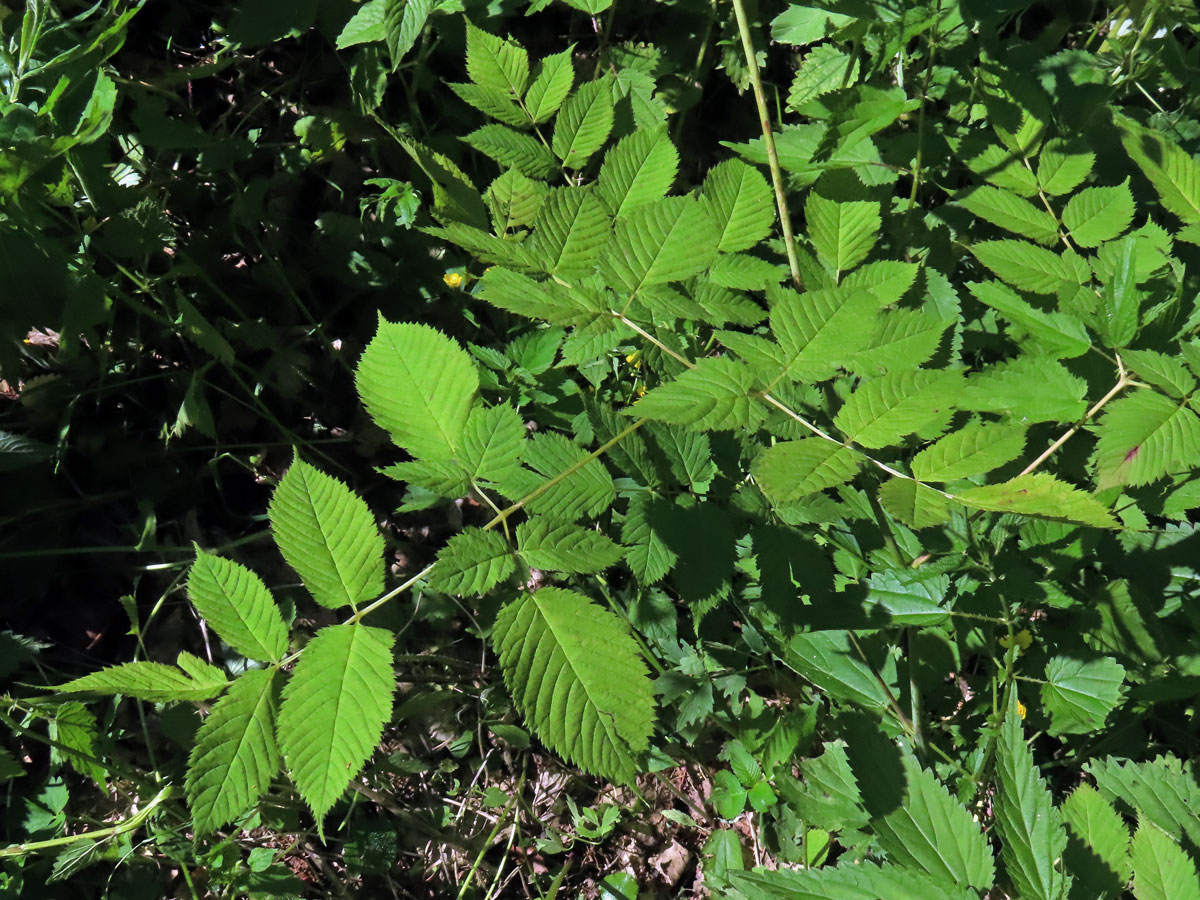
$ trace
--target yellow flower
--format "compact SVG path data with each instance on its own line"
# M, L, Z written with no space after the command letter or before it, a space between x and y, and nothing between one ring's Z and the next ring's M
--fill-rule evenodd
M446 285L451 288L459 288L463 282L463 274L456 272L448 272L443 275L443 280Z
M1024 720L1026 717L1027 711L1027 707L1022 703L1018 700L1018 712L1021 719Z
M1028 629L1023 629L1011 638L1006 637L1002 637L997 641L1003 648L1008 649L1015 643L1022 651L1027 651L1033 642L1033 637Z
M644 396L647 392L647 387L643 384L638 386L636 390L637 395L640 397Z

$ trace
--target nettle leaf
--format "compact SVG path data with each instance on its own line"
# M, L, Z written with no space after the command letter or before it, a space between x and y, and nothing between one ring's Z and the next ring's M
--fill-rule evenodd
M769 234L775 219L775 212L771 190L765 178L757 169L737 159L728 159L710 169L706 175L702 190L703 202L721 231L718 247L721 251L732 252L750 249Z
M1015 689L1010 689L1008 705L1000 731L996 756L997 792L995 804L996 823L1001 839L1002 855L1008 875L1019 896L1031 900L1063 900L1072 881L1061 869L1061 860L1067 845L1067 834L1049 788L1034 763L1033 755L1026 743Z
M1182 402L1148 390L1142 390L1111 402L1096 429L1098 439L1094 455L1098 488L1102 490L1117 485L1139 486L1153 482L1173 472L1194 468L1200 458L1200 419Z
M1200 879L1194 863L1183 848L1168 835L1149 822L1140 821L1133 839L1130 852L1133 868L1133 893L1137 900L1200 900Z
M652 499L646 494L637 494L630 498L628 511L622 524L621 535L623 544L627 547L625 558L631 570L642 585L651 585L663 578L674 565L678 558L651 524L649 510Z
M1019 457L1025 448L1026 429L1019 426L972 423L942 438L916 455L911 462L913 475L921 481L947 482L986 473Z
M271 594L258 575L237 563L202 551L197 545L196 560L191 569L187 584L188 596L199 613L224 641L245 657L256 660L279 661L286 652L288 640L287 628Z
M563 105L556 119L552 142L553 153L568 167L578 169L586 165L587 161L606 141L614 124L614 102L612 88L607 77L581 85Z
M847 440L869 448L880 448L896 443L904 436L918 431L944 414L953 404L954 397L962 382L961 372L946 370L917 370L893 373L861 382L834 418L835 425L846 435Z
M1185 763L1173 755L1166 755L1149 762L1140 763L1112 758L1093 760L1084 765L1084 770L1095 778L1097 787L1105 798L1117 802L1121 808L1136 811L1141 818L1148 819L1176 839L1186 836L1194 846L1200 837L1200 821L1195 812L1200 805L1200 787L1197 783L1191 762Z
M104 694L119 694L138 699L155 702L178 700L200 701L210 699L221 693L228 685L224 672L185 652L180 652L178 659L179 668L159 663L142 661L125 663L109 667L71 681L55 689L64 692L92 692Z
M888 695L876 676L874 670L857 656L850 645L849 631L818 631L795 636L787 645L783 657L783 662L823 692L834 698L846 700L871 709L884 709L889 703Z
M769 292L772 305L770 319L771 329L783 353L787 374L798 380L815 383L832 377L840 366L847 365L871 342L877 309L877 300L874 294L863 288L838 287L799 294L789 289L778 288Z
M1074 317L1061 312L1044 312L1035 308L1008 287L998 282L992 281L980 283L968 283L967 287L980 302L994 309L1031 337L1033 344L1042 351L1056 358L1072 358L1082 355L1090 349L1091 344L1083 323Z
M977 895L966 887L957 886L921 871L895 865L856 860L818 868L766 870L758 869L748 872L731 872L725 877L735 889L735 893L723 895L738 900L866 900L870 898L886 898L890 900L973 900Z
M319 824L380 742L382 731L391 714L395 677L392 666L392 648L395 636L392 632L359 624L324 626L306 647L284 691L277 726L278 745L297 788Z
M800 760L799 767L804 783L804 790L788 797L789 802L805 822L819 828L832 831L844 828L863 828L869 820L858 783L850 766L844 741L838 740L822 744L823 751L819 757Z
M699 430L721 430L756 427L765 418L762 409L751 393L754 387L749 368L743 363L723 357L709 357L699 361L695 367L683 373L673 381L653 389L633 405L630 414L674 424L688 425Z
M866 258L878 239L881 220L878 203L867 201L838 202L825 199L812 190L806 199L805 214L809 236L820 258L830 269L839 274L854 268Z
M248 670L234 680L226 694L213 707L199 729L189 756L185 788L197 835L207 833L235 821L256 803L279 769L280 759L275 740L275 719L278 700L274 670Z
M616 220L613 236L600 259L600 273L611 287L634 294L643 286L682 280L705 270L717 260L720 230L705 206L698 200L688 197L673 197L637 206L625 216Z
M50 737L60 745L57 749L76 771L89 778L103 791L107 791L107 773L105 768L98 760L103 752L96 746L99 742L99 727L95 716L80 702L68 701L58 705L55 710ZM8 775L3 771L4 767L0 760L0 781L7 780Z
M767 448L755 458L750 471L760 487L775 503L787 503L824 489L846 483L856 475L863 461L862 455L854 450L818 437L808 437L795 441L778 443Z
M490 34L476 27L468 20L466 24L466 66L469 77L475 84L501 92L516 100L524 94L529 74L528 54L517 42Z
M503 168L513 167L532 178L546 179L555 173L558 167L550 150L533 137L516 131L504 125L487 124L464 136L462 140L476 150L493 159Z
M574 43L565 50L547 57L542 60L525 96L524 105L534 123L541 123L548 120L559 108L573 86L574 74L572 62Z
M992 186L980 186L954 202L977 216L993 224L1044 245L1053 244L1058 238L1058 224L1050 213L1012 192Z
M452 83L448 85L460 99L489 116L505 124L520 128L530 125L530 117L515 104L507 92L491 87L486 87L469 83Z
M430 588L438 592L459 596L466 596L483 594L513 573L516 567L511 552L502 535L495 531L488 531L468 526L450 539L438 555L435 567L429 578Z
M524 462L547 479L555 478L569 471L569 475L548 486L540 479L532 479L532 489L540 492L526 502L525 507L532 512L574 521L582 517L593 517L610 506L615 498L615 491L611 476L601 463L563 435L550 433L535 434L525 447ZM521 497L524 492L519 492L514 496Z
M787 100L787 108L797 111L811 100L856 82L859 70L858 60L849 56L829 42L815 47L804 56L793 80Z
M370 600L382 592L384 582L383 539L376 526L374 517L364 502L339 480L312 467L297 456L275 490L268 510L273 536L285 560L299 574L315 600L323 606L334 609Z
M516 534L519 553L531 567L553 571L586 574L596 574L613 565L623 557L624 549L600 532L577 525L556 520L543 516L535 516L518 526Z
M1108 715L1121 701L1125 670L1116 660L1106 657L1098 660L1084 661L1056 655L1046 664L1046 681L1041 690L1042 703L1052 718L1049 733L1055 735L1098 732L1103 728Z
M1064 283L1078 285L1090 281L1090 268L1077 256L1065 257L1045 248L1019 240L1005 239L977 243L970 249L978 260L1000 278L1018 288L1041 294L1055 294Z
M949 575L925 569L915 568L883 570L873 573L867 582L868 592L866 600L870 604L878 604L888 615L893 624L922 626L938 624L947 620L949 613L943 605L950 586Z
M1109 510L1092 496L1046 473L1035 473L1020 476L998 484L972 488L957 494L956 499L967 506L991 511L1024 515L1102 528L1119 528L1118 524Z
M1088 383L1049 357L1023 356L988 368L971 376L967 385L956 399L960 409L1004 413L1014 422L1025 424L1044 421L1074 422L1081 418L1086 409L1085 395Z
M610 228L610 219L603 205L590 188L561 187L552 189L542 206L534 224L534 234L529 244L530 249L540 261L544 271L568 280L580 277L592 271L601 251L607 242Z
M1145 128L1123 115L1114 112L1113 119L1121 132L1121 141L1130 157L1156 189L1164 207L1188 224L1200 221L1200 164L1186 151L1160 134Z
M1069 230L1072 240L1080 246L1090 248L1095 247L1122 234L1131 223L1135 210L1132 192L1127 178L1123 184L1111 187L1089 187L1072 196L1063 211L1063 224Z
M624 137L607 151L597 178L596 190L612 214L619 217L638 206L663 199L675 180L679 162L678 152L672 143L665 127L650 129L640 129Z
M1048 141L1039 154L1037 172L1037 182L1043 191L1053 196L1058 196L1070 193L1091 173L1095 160L1095 154L1079 145L1060 139Z
M377 332L363 352L356 370L356 387L369 413L376 423L390 434L395 443L416 457L450 459L455 455L478 389L478 373L470 357L454 340L425 325L387 322L381 316ZM507 272L507 277L520 278L515 273Z
M502 483L519 468L526 431L520 416L511 406L501 405L488 408L478 407L472 410L461 437L460 462L469 478Z
M945 494L916 481L893 477L881 486L878 493L880 503L888 513L911 528L920 529L946 523L951 518L952 506Z
M923 769L907 754L904 761L907 777L907 795L901 807L871 822L880 843L891 859L899 864L917 868L944 882L962 884L981 890L992 888L994 872L992 853L986 838L965 808L954 799L946 788L932 773Z
M1075 789L1062 804L1062 817L1068 830L1068 846L1064 856L1064 861L1081 888L1088 891L1087 896L1117 898L1122 893L1132 874L1132 864L1128 855L1130 835L1124 820L1091 784L1084 783Z
M637 772L637 756L646 750L653 727L653 688L638 650L621 620L574 592L556 588L544 588L507 604L499 613L492 632L493 644L515 704L546 746L587 772L630 784Z

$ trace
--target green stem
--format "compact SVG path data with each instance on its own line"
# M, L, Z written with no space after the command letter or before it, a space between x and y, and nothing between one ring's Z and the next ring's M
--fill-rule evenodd
M776 200L778 214L793 283L798 290L803 287L795 241L788 212L782 174L760 72L758 67L743 0L733 0L733 5L758 111Z
M95 841L132 831L143 823L160 805L173 796L175 790L173 785L168 784L162 788L154 798L142 809L124 821L108 828L41 841L12 845L0 849L0 857L13 856L23 856L31 853L75 843L85 840Z

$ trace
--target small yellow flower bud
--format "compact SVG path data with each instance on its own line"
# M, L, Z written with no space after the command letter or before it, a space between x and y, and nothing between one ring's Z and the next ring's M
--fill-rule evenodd
M1018 700L1018 714L1023 721L1026 717L1027 711L1027 707L1022 703Z

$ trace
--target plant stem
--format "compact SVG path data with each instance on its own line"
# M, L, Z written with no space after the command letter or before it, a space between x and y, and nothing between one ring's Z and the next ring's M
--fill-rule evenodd
M793 283L798 290L803 288L796 246L786 203L785 191L769 113L744 6L743 0L733 0L733 5L758 111L775 195L779 219Z

